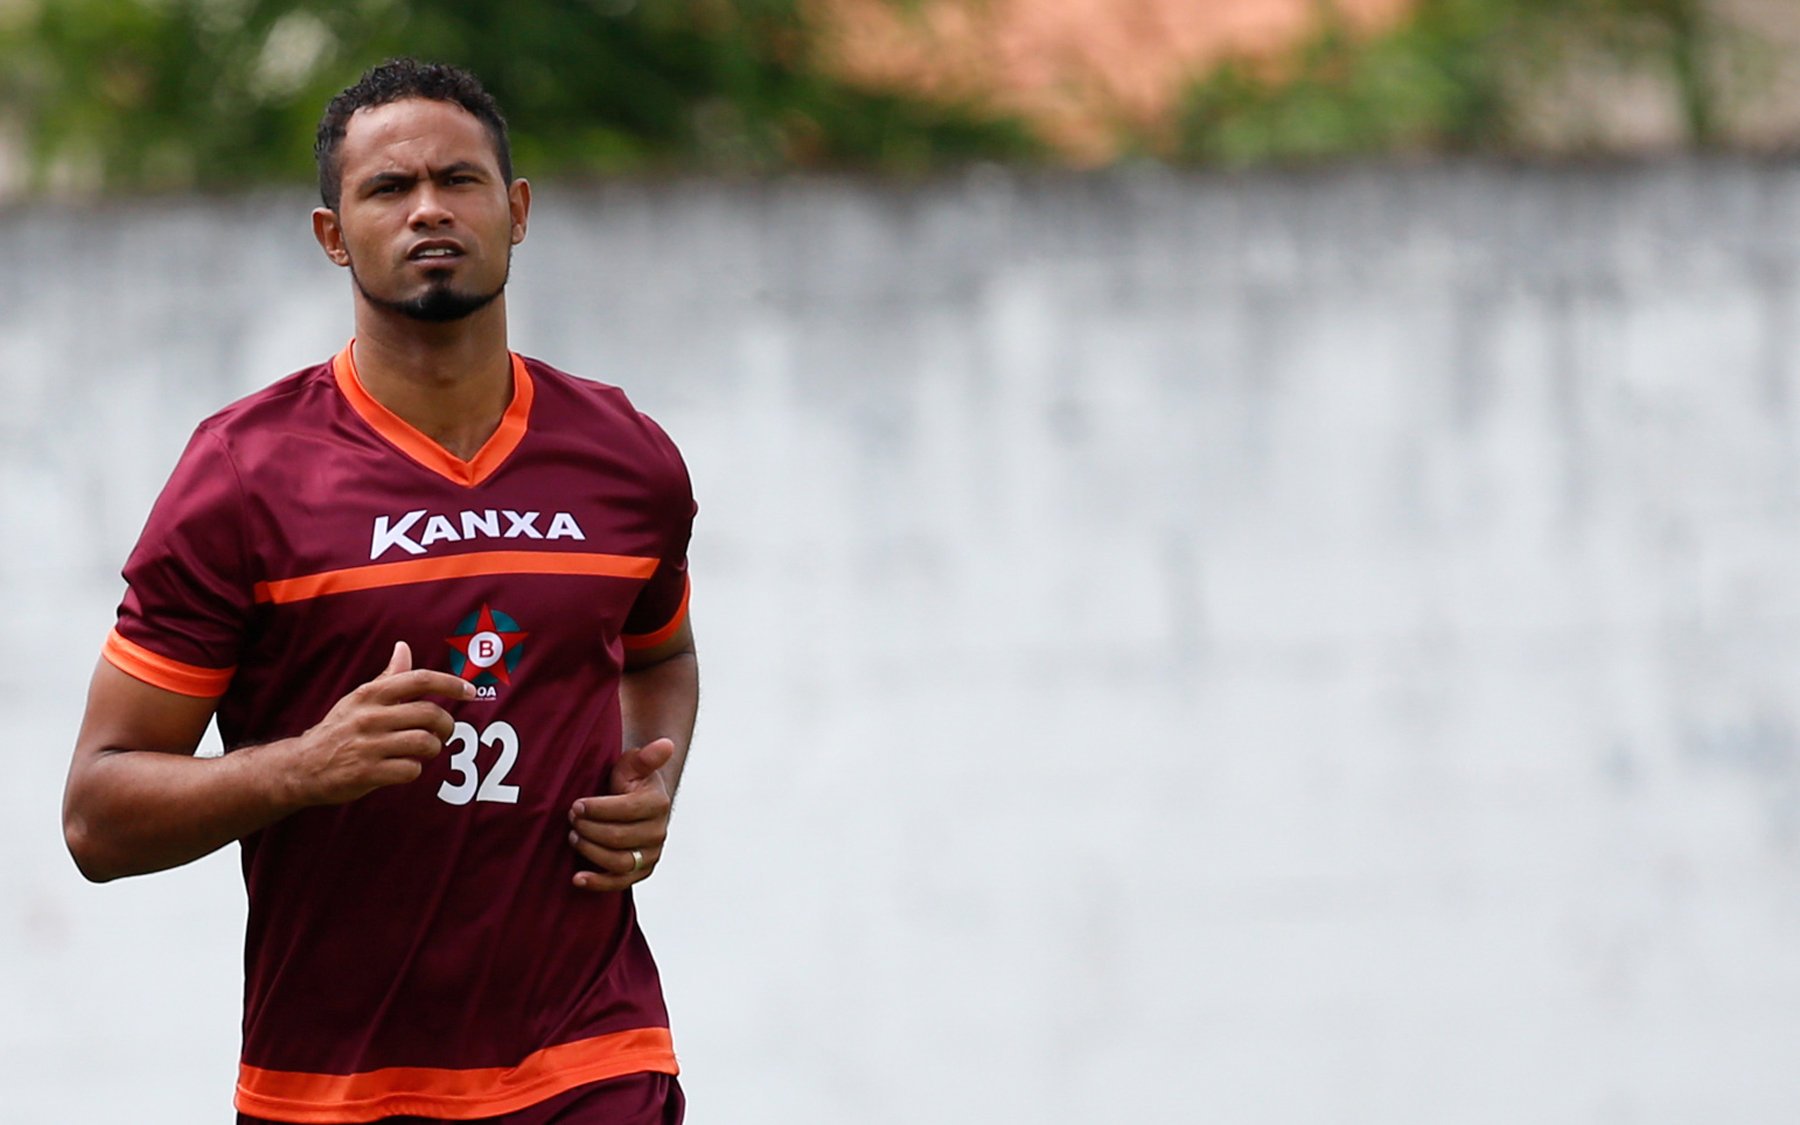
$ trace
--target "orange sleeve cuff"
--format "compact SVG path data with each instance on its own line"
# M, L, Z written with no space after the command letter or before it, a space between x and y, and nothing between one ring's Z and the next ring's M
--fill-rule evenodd
M666 642L673 637L687 618L691 591L691 579L685 583L682 598L673 616L665 625L653 632L645 634L623 634L622 639L624 647L628 652L652 649Z
M107 636L102 649L102 656L123 672L150 685L183 695L202 698L214 698L224 694L235 672L235 668L213 669L186 664L158 654L125 638L114 628Z

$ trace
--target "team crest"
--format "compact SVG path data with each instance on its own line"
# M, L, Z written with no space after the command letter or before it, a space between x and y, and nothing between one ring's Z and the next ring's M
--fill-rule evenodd
M470 615L459 624L455 635L445 638L451 649L450 672L474 684L479 698L496 699L498 685L508 685L522 658L526 632L521 630L515 620L484 603L478 612Z

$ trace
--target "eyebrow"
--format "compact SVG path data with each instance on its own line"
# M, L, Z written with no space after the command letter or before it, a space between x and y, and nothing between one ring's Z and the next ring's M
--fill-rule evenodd
M364 191L390 183L409 183L417 178L412 174L394 171L376 173L366 179L358 186Z
M372 175L360 183L360 190L366 192L387 184L407 184L415 181L419 178L412 172L386 171ZM488 173L479 163L462 159L435 170L434 175L438 177L471 173L484 176Z

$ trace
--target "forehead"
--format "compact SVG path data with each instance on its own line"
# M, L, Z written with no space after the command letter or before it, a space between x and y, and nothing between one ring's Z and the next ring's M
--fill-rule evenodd
M464 161L479 163L498 171L498 161L493 141L480 120L456 103L411 98L356 110L348 120L340 150L341 166L346 180L389 168L423 165L431 166Z

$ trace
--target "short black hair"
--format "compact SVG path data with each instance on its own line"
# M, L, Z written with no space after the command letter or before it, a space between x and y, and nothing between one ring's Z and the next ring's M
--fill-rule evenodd
M503 179L507 184L513 179L507 125L495 100L474 75L453 65L421 62L411 58L390 59L365 71L358 81L331 99L318 126L315 148L321 198L325 206L336 212L341 200L342 170L338 154L350 119L357 110L411 98L441 101L458 105L482 122L495 147Z

